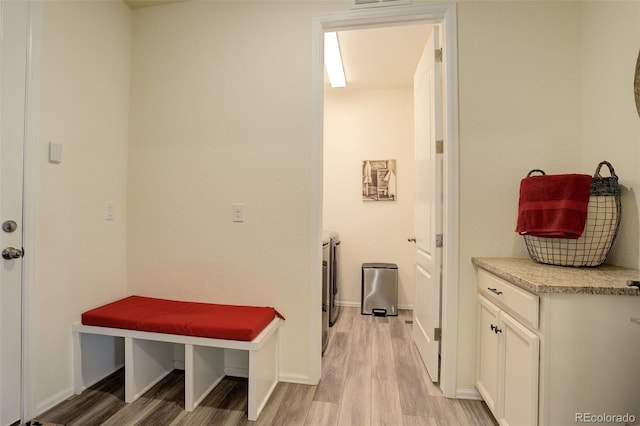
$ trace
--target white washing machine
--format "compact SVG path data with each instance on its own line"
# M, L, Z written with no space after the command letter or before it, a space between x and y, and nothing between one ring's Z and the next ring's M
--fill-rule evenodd
M329 336L329 306L330 300L329 295L331 271L331 240L329 236L325 234L322 239L322 255L323 253L322 262L322 333L322 352L323 354L328 344Z

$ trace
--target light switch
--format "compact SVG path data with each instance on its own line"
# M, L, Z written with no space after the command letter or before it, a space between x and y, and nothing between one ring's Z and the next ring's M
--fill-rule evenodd
M49 142L49 162L54 163L61 163L62 159L62 145L59 143L53 142Z
M244 213L243 215L244 204L240 203L235 203L233 204L232 205L232 218L233 222L244 222Z
M113 202L106 202L105 205L105 220L114 220L114 207Z

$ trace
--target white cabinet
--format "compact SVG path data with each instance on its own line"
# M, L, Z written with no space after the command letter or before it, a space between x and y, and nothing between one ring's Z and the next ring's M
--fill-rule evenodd
M537 425L538 397L539 341L538 335L523 325L504 310L479 294L477 310L477 334L478 338L476 386L500 424L521 426L528 425Z
M502 375L500 382L503 390L501 400L502 409L499 418L501 424L510 425L537 425L538 403L539 338L539 337L514 319L504 312L500 312L500 326L502 342L500 369Z
M548 267L541 272L541 266L532 264L530 273L519 263L508 275L510 282L482 269L478 269L476 387L500 424L516 426L550 426L574 424L602 418L601 424L632 424L640 420L640 369L638 362L640 351L640 327L632 321L640 312L640 299L637 295L611 294L614 290L604 289L598 293L582 288L590 281L605 280L609 275L615 283L625 271L601 269L577 270L570 268ZM524 280L543 282L542 291L535 294L512 283ZM570 279L559 280L563 286L541 278L547 272L561 278L563 274Z
M497 404L498 397L499 355L499 338L494 331L494 327L499 323L498 318L499 310L494 304L489 302L483 296L478 296L477 311L477 357L476 380L476 386L488 406L497 418L498 417Z

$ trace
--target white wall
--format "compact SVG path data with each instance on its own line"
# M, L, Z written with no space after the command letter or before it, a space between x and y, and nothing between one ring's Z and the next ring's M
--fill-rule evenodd
M320 303L310 306L310 220L311 108L311 14L332 7L330 3L320 5L310 2L186 2L137 10L134 15L134 30L129 157L128 289L129 293L187 300L276 307L287 319L282 330L281 377L294 381L309 381L309 340L315 337L320 348ZM244 203L245 223L232 223L231 203ZM317 312L318 332L310 333L310 314ZM318 246L318 266L321 250Z
M549 173L579 171L582 165L580 58L580 4L575 2L465 2L458 5L460 134L460 235L458 359L458 388L473 389L475 361L475 315L476 281L471 256L527 257L523 241L515 232L519 183L529 170L540 167Z
M622 227L609 259L611 263L639 268L638 201L635 194L640 183L639 153L640 137L639 121L632 96L634 72L640 38L640 4L633 2L588 2L466 2L459 4L460 174L461 179L458 387L464 389L473 388L475 328L468 326L475 323L475 272L469 260L473 256L527 256L522 240L515 232L519 181L529 169L541 168L550 173L592 173L600 160L612 161L624 187Z
M35 260L36 264L35 313L37 406L39 411L69 395L72 391L71 336L70 323L80 320L80 313L89 308L126 295L127 154L129 99L129 84L132 12L122 2L55 2L43 3L43 14L40 101L38 136L38 182ZM63 144L63 160L59 165L47 162L48 142L52 140ZM104 206L107 201L114 203L115 220L104 221Z
M582 7L581 58L582 96L583 173L593 174L595 165L606 159L615 167L622 189L622 218L619 233L608 260L612 263L634 268L640 268L640 230L638 214L640 200L637 194L640 187L640 119L636 110L633 92L634 72L640 46L640 2L586 2Z
M412 89L354 90L333 89L325 91L323 177L323 227L340 233L342 250L342 284L337 302L359 307L361 299L361 267L363 263L372 262L396 263L398 267L398 307L413 307L413 273L414 246L406 240L414 234L415 163L414 154L413 98ZM378 160L395 159L397 167L397 201L362 201L362 161L367 160Z

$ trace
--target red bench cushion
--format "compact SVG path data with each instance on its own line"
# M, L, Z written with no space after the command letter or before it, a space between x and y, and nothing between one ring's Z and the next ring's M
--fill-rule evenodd
M233 340L251 341L277 316L284 319L274 308L245 306L211 304L207 303L178 301L137 296L131 296L90 310L82 314L82 324L89 325L182 335Z

